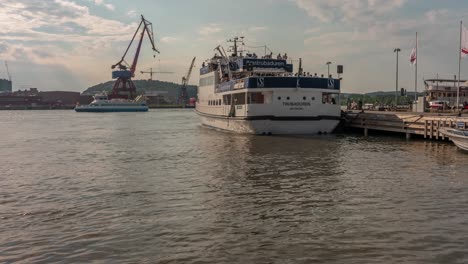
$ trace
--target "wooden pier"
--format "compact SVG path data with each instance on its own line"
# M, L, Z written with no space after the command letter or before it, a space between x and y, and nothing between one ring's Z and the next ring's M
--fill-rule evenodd
M460 116L456 114L401 112L358 111L346 111L344 114L344 126L350 128L358 128L363 129L365 136L368 136L370 130L379 131L402 133L409 139L410 139L412 135L422 136L426 139L441 140L445 140L447 138L440 132L439 128L444 127L453 127L460 124L463 128L468 128L468 115L464 114Z

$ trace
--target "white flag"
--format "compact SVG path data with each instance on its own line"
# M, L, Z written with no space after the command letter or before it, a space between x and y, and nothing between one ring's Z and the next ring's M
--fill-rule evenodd
M413 65L415 65L417 61L416 48L417 47L413 48L410 56L410 63Z
M468 30L464 27L462 28L461 49L461 53L462 57L466 57L468 54Z

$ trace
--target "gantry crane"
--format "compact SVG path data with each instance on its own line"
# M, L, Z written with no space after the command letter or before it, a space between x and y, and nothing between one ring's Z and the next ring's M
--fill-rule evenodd
M152 46L152 51L159 53L159 51L155 48L153 30L152 24L141 15L141 21L120 61L113 65L112 64L112 69L118 68L118 70L112 72L112 78L117 79L113 87L110 97L115 98L134 99L136 95L136 88L131 78L135 76L135 72L141 48L142 43L146 32ZM140 30L141 27L142 30L133 61L128 70L129 65L125 62L125 58L135 38Z
M157 73L162 74L172 74L175 72L159 71L153 71L152 67L151 69L150 67L149 71L140 71L141 74L150 74L150 79L148 80L153 80L153 74Z
M193 67L194 69L194 65L196 58L197 57L194 57L187 73L183 78L182 76L182 82L179 99L179 104L181 104L184 108L187 104L188 98L187 91L187 87L192 71Z

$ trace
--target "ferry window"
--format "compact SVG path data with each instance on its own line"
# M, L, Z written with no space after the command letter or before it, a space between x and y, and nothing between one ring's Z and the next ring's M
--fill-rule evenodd
M337 104L339 99L339 94L333 93L323 93L322 96L322 103L325 104Z
M281 97L279 95L278 100L281 100Z
M288 100L290 100L290 97L285 98Z
M310 98L314 101L315 99L315 97Z
M306 97L304 95L303 100L306 100Z
M237 94L233 94L233 98L235 106L236 105L244 105L245 103L245 93L235 93Z
M231 95L223 95L223 104L226 105L230 105L231 103Z
M264 104L264 95L260 92L255 92L253 93L249 93L248 96L248 104Z
M221 105L221 99L218 99L218 104Z

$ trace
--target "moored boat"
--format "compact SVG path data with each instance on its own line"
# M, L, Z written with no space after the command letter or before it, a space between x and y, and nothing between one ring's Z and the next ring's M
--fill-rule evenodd
M209 127L241 133L256 134L312 134L329 133L333 131L340 121L341 111L339 99L341 79L326 77L313 76L303 73L300 65L297 73L293 74L293 65L288 63L286 56L274 58L270 55L266 55L260 58L255 53L251 54L238 51L239 38L234 38L233 54L229 56L225 53L223 48L217 47L218 53L201 66L196 112L200 117L202 124Z
M148 111L148 107L145 101L139 101L123 99L116 98L110 99L105 95L95 95L93 101L88 105L78 105L74 108L76 112L144 112Z
M446 127L444 128L440 128L441 133L442 133L446 136L458 147L463 150L468 151L468 130L464 129Z

